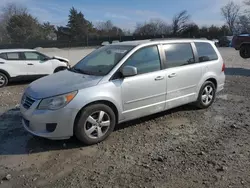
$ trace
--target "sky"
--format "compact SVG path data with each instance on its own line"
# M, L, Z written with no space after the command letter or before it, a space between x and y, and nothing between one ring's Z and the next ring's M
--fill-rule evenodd
M40 22L49 22L55 25L66 25L68 19L69 9L73 6L84 14L85 18L91 21L95 24L101 21L111 20L116 25L121 28L133 30L137 23L143 23L151 19L158 18L170 23L173 16L177 13L186 9L191 16L191 20L200 26L207 25L222 25L224 22L220 12L221 7L229 2L229 0L0 0L0 9L10 2L16 2L28 8L29 12L34 16L37 17ZM243 0L233 0L233 1L242 5Z

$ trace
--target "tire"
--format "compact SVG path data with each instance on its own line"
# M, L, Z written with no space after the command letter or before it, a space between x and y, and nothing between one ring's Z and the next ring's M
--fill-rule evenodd
M250 47L247 45L243 45L240 47L240 51L239 52L241 57L245 59L250 58L250 48L249 50Z
M57 67L54 71L54 73L56 73L60 71L66 70L68 68L64 67Z
M8 84L9 80L8 78L4 73L0 72L0 88L6 86Z
M205 109L212 105L215 99L216 95L216 89L214 83L210 81L206 81L202 86L199 93L198 100L197 98L196 106L201 109Z
M116 123L116 117L114 111L108 106L104 104L92 104L94 105L87 106L82 112L78 120L75 125L74 130L75 135L78 140L87 145L97 144L98 143L106 139L113 131L115 127ZM102 117L104 118L99 118Z

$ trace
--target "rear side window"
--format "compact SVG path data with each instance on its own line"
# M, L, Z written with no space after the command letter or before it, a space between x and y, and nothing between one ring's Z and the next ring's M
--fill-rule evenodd
M20 55L20 53L18 52L10 52L12 53L7 53L7 59L10 60L21 60Z
M202 42L195 42L196 47L197 49L199 60L199 62L204 62L216 60L218 59L218 57L214 49L211 45L210 43Z
M167 68L171 68L176 67L187 65L195 63L195 61L193 51L190 43L178 43L174 44L167 44L163 45L164 50L166 58L167 64Z
M6 61L7 57L6 53L1 53L0 56L1 59L5 59Z

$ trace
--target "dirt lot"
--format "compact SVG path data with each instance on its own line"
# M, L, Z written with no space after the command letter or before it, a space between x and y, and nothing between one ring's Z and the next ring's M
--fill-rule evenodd
M250 83L250 60L243 61L233 49L220 49L227 65L225 90L219 94L213 106L206 110L198 110L189 105L117 126L116 131L105 141L97 145L86 147L74 139L63 141L52 141L33 137L22 128L18 104L22 93L27 83L9 86L0 90L0 186L6 188L15 187L50 187L54 188L61 187L81 187L85 188L92 187L148 187L167 188L188 187L192 188L223 187L250 187ZM6 178L10 180L1 180Z

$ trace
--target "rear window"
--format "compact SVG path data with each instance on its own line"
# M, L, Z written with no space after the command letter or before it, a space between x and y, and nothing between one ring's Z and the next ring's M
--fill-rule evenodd
M20 56L19 52L10 52L12 53L7 53L7 59L10 60L20 60L21 59Z
M211 45L210 43L202 42L195 42L196 47L197 49L199 60L199 62L205 62L215 60L219 59L218 58L218 57L214 49Z
M3 59L7 59L7 57L6 53L0 53L0 58Z
M175 44L167 44L163 46L166 57L167 63L167 68L171 68L176 67L188 65L195 63L195 61L192 48L190 43L177 43Z

